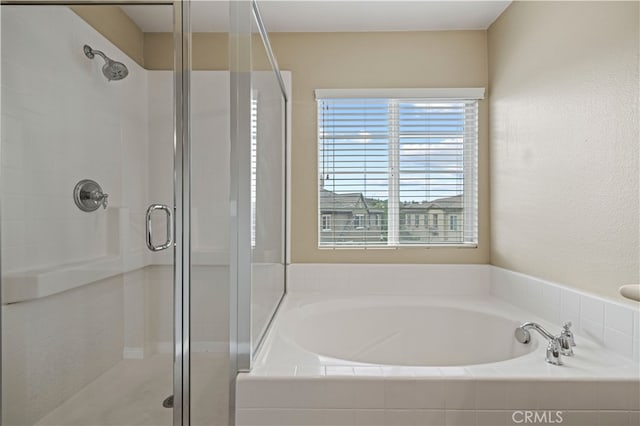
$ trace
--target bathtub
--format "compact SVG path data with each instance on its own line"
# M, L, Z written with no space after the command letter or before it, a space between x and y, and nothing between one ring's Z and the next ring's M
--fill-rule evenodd
M518 320L490 312L473 303L448 300L437 302L427 300L421 301L405 297L390 297L386 296L336 300L302 304L284 313L279 325L282 338L290 345L334 362L349 361L372 364L412 366L452 366L481 364L506 360L526 355L537 347L537 343L522 345L513 338L513 331L521 324Z
M249 372L238 375L236 397L236 420L238 425L250 426L285 425L307 426L314 425L340 426L347 425L494 426L516 424L529 411L564 425L613 424L637 425L640 411L640 369L637 362L611 351L581 333L576 333L575 357L563 357L564 366L552 366L545 361L546 343L542 337L534 335L531 344L519 344L514 337L514 329L524 321L534 321L556 334L561 326L494 296L483 283L469 284L455 278L444 286L432 286L432 291L417 291L399 284L394 287L395 294L374 291L367 294L360 285L350 289L345 281L339 291L335 291L335 280L327 280L327 288L308 284L302 292L300 286L291 286ZM482 270L471 268L474 277L482 276ZM375 280L369 279L366 284L376 291ZM381 274L403 276L368 267ZM414 269L411 274L430 275ZM304 274L306 281L315 274Z

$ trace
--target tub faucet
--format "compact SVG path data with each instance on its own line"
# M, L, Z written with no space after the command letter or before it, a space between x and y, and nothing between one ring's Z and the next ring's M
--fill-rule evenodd
M529 330L533 329L539 333L548 340L548 344L546 352L546 361L551 364L556 365L563 365L561 355L572 356L573 352L571 346L576 346L573 338L573 333L570 331L571 323L565 324L562 333L558 336L554 336L537 323L529 322L525 322L515 330L515 337L520 343L527 344L531 341L531 336Z

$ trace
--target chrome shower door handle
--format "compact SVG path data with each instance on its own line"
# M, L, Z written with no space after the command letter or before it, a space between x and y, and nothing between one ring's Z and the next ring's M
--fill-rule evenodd
M146 211L146 242L148 249L154 252L165 250L173 245L173 214L171 208L162 204L151 204ZM165 243L161 245L156 246L153 242L151 221L152 221L151 215L154 210L161 210L165 212L167 216L167 234Z

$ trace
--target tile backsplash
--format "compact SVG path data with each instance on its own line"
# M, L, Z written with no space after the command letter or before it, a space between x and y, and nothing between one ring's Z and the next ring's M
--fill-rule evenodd
M512 304L530 311L544 319L555 324L571 321L574 329L620 355L639 361L640 331L640 304L632 302L626 303L613 301L534 277L500 268L490 266L490 284L491 294Z
M573 330L626 357L640 362L640 304L632 302L621 302L610 300L565 286L520 273L489 265L462 265L320 264L292 264L288 270L288 292L318 292L343 295L364 294L468 295L492 295L527 311L551 323L561 325L570 320Z

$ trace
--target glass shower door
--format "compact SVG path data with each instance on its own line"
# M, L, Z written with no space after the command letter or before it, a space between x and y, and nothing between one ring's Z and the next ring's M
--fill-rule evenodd
M165 425L189 423L189 310L190 256L189 141L188 72L182 42L188 47L188 2L135 6L105 5L3 5L1 11L1 91L0 190L1 253L2 425ZM157 59L145 54L147 39L154 39ZM162 32L151 32L146 16L155 16ZM174 33L186 35L174 42Z

